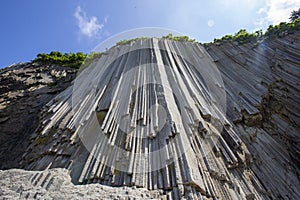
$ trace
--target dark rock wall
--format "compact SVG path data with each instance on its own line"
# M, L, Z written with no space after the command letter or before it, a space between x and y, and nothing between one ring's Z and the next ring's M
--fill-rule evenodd
M40 123L39 119L41 110L45 104L55 97L60 92L69 86L76 73L76 70L55 66L47 66L34 63L24 63L14 65L8 68L3 69L0 73L0 169L6 169L20 167L21 158L31 141L30 138Z

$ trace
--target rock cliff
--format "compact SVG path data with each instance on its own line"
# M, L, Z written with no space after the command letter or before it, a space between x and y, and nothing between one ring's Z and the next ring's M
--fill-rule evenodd
M204 46L198 43L180 42L154 38L132 41L128 44L114 46L75 76L77 70L53 65L46 66L34 63L17 64L1 71L0 122L1 137L0 144L0 169L21 168L28 170L46 170L42 172L29 172L17 170L0 171L1 184L9 185L7 179L15 180L19 177L27 177L26 187L32 188L32 182L41 187L42 194L51 197L63 197L48 188L55 184L48 180L53 176L65 176L67 181L57 193L63 193L68 190L85 195L81 188L108 188L101 198L121 198L226 199L300 199L299 179L300 155L300 97L299 77L300 73L300 32L255 43L250 42L242 44L227 41ZM34 198L40 191L25 194L22 188L9 192L5 189L1 189L1 194L12 198L17 196ZM137 187L146 192L135 191L134 196L126 196L126 191ZM120 196L104 196L111 191L120 191ZM73 183L70 183L65 170L54 168L67 168ZM98 192L93 192L89 198L97 198ZM21 181L13 186L23 185ZM80 184L85 186L75 186L71 184Z

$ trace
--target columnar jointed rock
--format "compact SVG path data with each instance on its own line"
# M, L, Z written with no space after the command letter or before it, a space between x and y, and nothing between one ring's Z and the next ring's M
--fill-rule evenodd
M48 168L63 167L70 169L73 181L77 183L99 183L115 186L132 186L143 187L151 190L163 189L165 194L175 198L190 198L243 199L300 198L299 181L297 176L299 160L299 110L299 71L300 61L299 42L300 34L294 34L275 41L267 41L255 46L251 44L237 45L229 42L219 45L210 45L207 50L200 44L182 43L166 40L150 39L142 40L126 45L114 47L79 74L73 85L60 94L46 105L37 134L32 138L33 142L23 157L23 166L27 169L43 170Z

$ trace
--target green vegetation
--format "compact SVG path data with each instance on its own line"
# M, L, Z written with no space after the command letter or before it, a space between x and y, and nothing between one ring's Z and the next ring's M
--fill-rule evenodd
M190 42L194 43L195 41L195 39L192 39L187 36L174 36L171 34L166 35L168 36L163 36L162 39L166 39L171 40L183 42Z
M246 43L251 41L255 41L262 36L262 31L257 31L254 33L249 33L244 29L242 29L233 35L226 35L220 39L214 39L214 42L227 41L236 41L240 44Z
M87 56L87 55L81 52L75 53L67 53L63 54L60 52L56 51L52 51L50 54L42 53L38 54L36 58L32 61L45 64L56 64L62 66L68 67L79 68L83 63Z
M285 33L293 33L300 30L300 19L298 18L289 23L285 22L282 22L278 25L274 25L276 26L270 25L264 34L261 30L251 33L248 32L244 29L242 29L235 34L233 35L226 35L223 37L219 39L214 39L214 42L231 41L235 41L241 44L247 43L252 41L255 42L259 42L260 40L273 38L276 37L280 37Z
M226 35L223 37L219 39L214 39L215 44L216 43L224 41L233 41L237 42L241 44L247 43L252 41L257 43L262 40L277 37L281 37L285 35L286 34L293 33L300 30L300 7L298 11L293 11L290 16L290 20L292 20L288 23L286 22L282 22L279 24L274 26L272 25L269 26L265 33L262 32L262 30L257 31L253 33L249 33L244 29L242 29L233 35ZM211 43L207 43L203 45L207 45Z
M37 55L37 57L32 61L44 64L54 64L66 67L70 67L79 69L88 66L92 61L93 60L99 58L105 53L101 52L92 52L89 54L85 54L81 52L75 53L66 53L64 54L60 52L56 51L52 51L50 54L42 53Z
M100 52L92 52L89 54L87 54L86 59L84 61L83 65L85 66L90 64L94 59L98 59L99 58L104 54L106 53Z
M122 45L129 44L134 41L139 41L144 39L148 39L145 37L139 37L141 38L137 38L126 40L122 40L116 43L116 45Z
M87 53L86 58L80 67L80 71L81 71L89 66L90 66L90 65L95 59L99 59L99 58L106 53L103 52L92 52L88 54Z
M274 25L270 25L264 35L267 37L272 38L272 37L281 36L281 33L293 33L300 30L300 19L298 18L289 23L283 22L282 22L278 25L272 26Z
M168 35L162 37L162 39L166 39L175 41L186 42L193 42L191 43L195 42L195 39L192 39L187 36L173 36L172 34L168 34ZM139 37L141 38L137 38L126 40L122 40L116 43L116 45L122 45L129 44L134 41L139 41L145 39L149 39L146 37Z

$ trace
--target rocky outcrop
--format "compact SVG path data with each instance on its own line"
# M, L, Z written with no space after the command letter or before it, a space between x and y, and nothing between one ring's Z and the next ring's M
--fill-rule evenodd
M0 74L0 155L0 169L5 169L19 167L22 155L26 150L30 142L30 138L38 126L41 108L52 99L60 92L70 85L71 80L76 77L76 69L54 66L40 65L36 63L19 63L21 64L16 64L2 70ZM65 74L65 76L58 77L57 74Z
M71 199L120 199L124 200L135 199L159 199L161 198L166 199L167 195L163 195L163 191L150 191L144 188L126 187L111 187L99 184L79 185L74 185L71 181L68 171L69 170L57 168L55 169L40 171L29 171L14 169L3 171L0 170L0 193L1 199Z
M254 44L250 43L242 45L228 42L220 45L212 45L207 48L208 52L220 69L228 94L228 106L227 115L231 120L236 122L234 126L239 129L238 134L247 147L251 155L253 163L250 165L253 173L257 176L264 187L267 194L271 197L277 199L299 199L299 194L293 195L295 191L299 190L299 168L300 164L299 145L300 140L299 113L299 98L300 92L299 88L300 61L299 57L300 53L300 44L299 40L300 36L299 32L297 33L288 35L282 38L264 41L258 44Z
M296 166L300 166L299 131L300 126L299 109L299 85L300 63L299 58L300 52L299 33L295 33L284 37L262 42L259 45L250 43L242 45L238 45L230 42L217 46L212 44L207 50L223 73L221 73L227 90L232 95L227 95L230 114L229 119L240 122L245 125L258 127L266 131L281 146L285 146L287 151Z
M113 47L79 74L72 85L64 90L57 91L58 95L42 101L39 123L34 134L26 133L28 148L23 151L22 159L18 156L19 166L28 170L43 170L51 168L68 168L73 184L86 184L90 186L71 186L76 188L106 185L121 188L125 186L131 187L146 188L150 196L152 191L161 198L212 199L300 199L299 164L299 147L300 137L299 116L300 32L279 38L253 43L238 44L233 42L225 42L203 46L197 43L183 43L155 38L135 41L125 45ZM46 74L57 81L64 80L71 72L50 68ZM12 115L3 115L0 120L0 124L6 127ZM65 88L71 79L63 83ZM35 182L44 182L42 178ZM162 195L156 192L161 189Z

